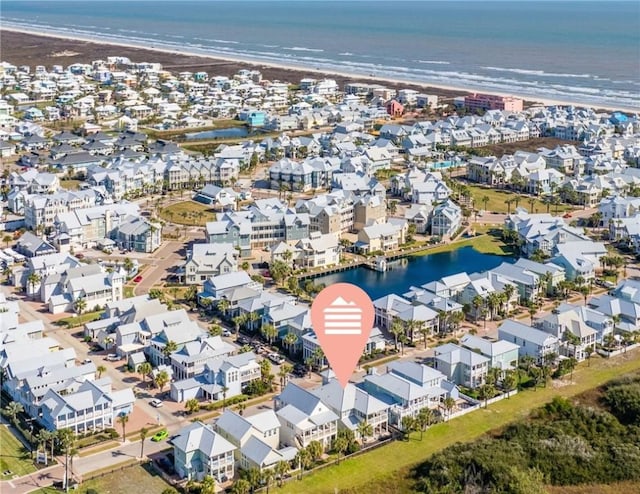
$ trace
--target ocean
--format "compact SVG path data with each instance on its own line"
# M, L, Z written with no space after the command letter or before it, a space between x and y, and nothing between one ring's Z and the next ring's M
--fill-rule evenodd
M280 63L292 66L342 72L525 96L640 109L640 2L595 1L591 2L533 1L378 1L374 2L274 1L128 1L40 2L3 0L0 17L1 25L132 44L147 47L167 48L260 62Z

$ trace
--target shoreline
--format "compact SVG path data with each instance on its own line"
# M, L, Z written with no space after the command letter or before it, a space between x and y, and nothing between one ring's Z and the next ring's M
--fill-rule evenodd
M637 113L640 108L609 105L595 105L566 100L561 100L533 97L520 94L467 88L454 85L445 85L394 78L365 75L350 72L328 70L247 58L232 57L215 54L208 54L186 49L182 50L166 47L146 46L132 42L122 42L109 39L102 40L86 36L66 34L50 31L39 32L15 26L1 26L0 35L10 34L50 40L57 40L59 45L70 41L81 42L85 45L92 45L94 52L103 52L111 47L119 47L127 51L133 51L133 56L145 56L150 58L145 60L133 58L125 53L109 54L127 56L134 61L154 62L153 53L165 55L162 64L164 70L174 71L180 69L175 58L168 59L174 63L168 65L166 56L187 58L193 62L198 62L202 65L231 64L256 69L264 68L290 76L298 77L298 80L286 80L295 84L302 78L310 75L331 77L340 82L355 81L386 85L395 88L412 88L436 94L442 98L451 99L455 96L461 96L476 92L487 94L518 97L523 99L526 107L540 104L546 106L572 106L589 107L598 110ZM84 53L73 50L73 45L64 49L55 49L56 41L45 44L52 53L31 55L29 58L53 59L47 62L31 62L37 65L68 65L75 62L65 62L64 59L76 59ZM14 44L3 43L2 60L19 65L24 64L12 60L11 53L23 48ZM190 66L197 66L199 63L185 64L183 69ZM93 61L85 59L84 64Z

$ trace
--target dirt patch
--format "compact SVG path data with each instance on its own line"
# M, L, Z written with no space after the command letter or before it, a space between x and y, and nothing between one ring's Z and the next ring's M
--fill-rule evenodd
M58 57L71 57L81 55L81 53L67 50L66 50L59 52L55 52L51 54L51 57L57 58Z

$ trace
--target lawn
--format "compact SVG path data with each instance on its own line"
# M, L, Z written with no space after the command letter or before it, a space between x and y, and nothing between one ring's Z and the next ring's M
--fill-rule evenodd
M84 182L80 180L67 179L63 179L60 183L60 186L65 189L70 190L78 190L80 184Z
M531 196L519 194L506 190L485 188L477 185L466 184L470 191L473 198L475 208L479 210L485 210L490 212L505 213L509 212L509 207L505 201L512 200L519 196L518 206L530 210L531 208L531 200L534 199L533 212L542 213L547 211L547 205L540 200ZM570 211L576 209L573 205L561 204L558 207L558 212ZM549 212L554 214L556 209L555 205L551 205ZM516 206L515 202L511 204L510 211L513 212ZM486 206L482 199L486 196L488 199Z
M424 254L433 254L452 251L461 248L470 246L479 252L485 254L503 255L508 256L513 254L511 247L505 244L496 236L488 234L483 234L470 238L464 238L461 240L430 248L425 249Z
M1 425L0 428L0 480L6 480L11 478L15 475L22 476L35 471L36 469L30 458L30 453L14 435L9 431L8 427ZM11 471L11 475L6 476L2 473L8 470Z
M189 200L173 204L169 207L160 210L160 217L165 220L177 224L203 226L208 222L215 221L215 212L210 205L206 205L201 203Z
M312 494L348 490L350 494L374 492L389 492L402 493L411 491L410 468L434 453L458 442L469 442L490 431L527 416L533 409L541 406L557 395L570 397L596 387L622 374L640 370L640 350L635 350L612 359L592 359L590 368L583 361L574 373L572 384L562 381L548 387L525 391L488 407L432 427L424 435L424 439L420 442L418 433L413 434L409 442L398 441L352 459L347 459L339 465L326 468L306 477L301 481L292 481L275 492Z
M116 494L129 493L160 494L165 488L172 487L159 476L149 464L144 465L137 465L118 470L100 477L88 480L82 483L76 492L81 494L85 494L88 489L93 489L100 494Z
M78 316L73 316L66 318L61 319L56 323L59 325L69 327L69 328L81 326L89 322L95 321L100 318L104 311L102 310L92 312L88 312Z

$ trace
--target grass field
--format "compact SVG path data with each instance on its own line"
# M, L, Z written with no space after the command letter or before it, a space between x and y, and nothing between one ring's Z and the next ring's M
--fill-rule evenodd
M208 222L215 221L215 212L211 206L189 200L176 203L160 211L160 217L166 221L178 224L197 226L203 226Z
M0 480L6 480L11 478L15 475L20 476L28 474L35 471L36 469L31 460L29 451L22 444L9 430L6 426L0 424ZM11 471L11 475L3 475L4 471Z
M292 481L274 492L317 494L338 491L342 493L363 494L372 492L399 493L411 492L410 468L434 453L458 442L466 442L527 416L533 409L541 406L557 395L570 397L596 387L622 374L640 370L640 350L637 349L612 359L592 359L590 368L585 362L580 364L574 373L573 382L559 381L545 388L525 391L492 405L487 409L481 409L464 416L430 427L421 442L416 432L408 442L397 441L373 451L309 475L301 481Z
M518 206L530 210L531 206L530 200L534 198L533 210L532 212L543 213L547 211L547 205L540 200L527 195L517 194L511 191L486 188L475 185L466 184L470 191L473 198L475 208L479 210L485 210L490 212L507 213L509 208L505 201L514 199L519 195L519 201ZM558 212L573 211L576 207L561 203L558 207ZM550 213L555 213L556 208L555 205L550 205ZM513 212L517 207L514 202L509 209ZM488 199L486 206L482 199L486 196Z
M471 246L480 253L500 255L512 255L513 253L511 247L505 244L496 236L488 234L484 234L474 237L460 240L425 250L423 254L433 254L452 251L461 248Z
M80 180L79 180L64 179L60 181L60 186L65 189L70 190L77 190L79 189L79 185L84 182Z
M119 494L128 493L151 494L159 494L165 489L171 486L158 475L152 467L144 465L136 465L122 470L118 470L98 478L93 479L83 482L76 492L81 494L85 494L88 489L94 489L100 494Z

